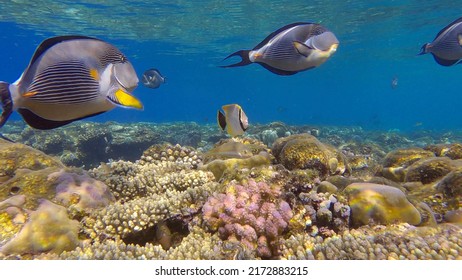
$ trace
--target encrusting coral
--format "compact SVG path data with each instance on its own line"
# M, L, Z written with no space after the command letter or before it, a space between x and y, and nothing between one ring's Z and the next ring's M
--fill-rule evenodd
M367 225L371 223L385 224L398 223L403 222L418 225L421 221L421 217L419 212L407 199L405 195L400 189L389 186L370 183L353 183L345 188L344 191L348 198L352 214L352 221L354 225Z
M79 243L78 235L79 227L79 222L71 219L68 216L66 208L63 207L46 200L42 200L37 210L27 214L27 220L22 228L16 236L12 238L6 243L0 247L0 252L6 255L11 254L36 254L44 252L60 253L66 250L73 250Z

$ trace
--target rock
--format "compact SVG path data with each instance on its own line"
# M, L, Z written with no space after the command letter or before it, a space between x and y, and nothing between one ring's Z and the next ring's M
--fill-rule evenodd
M319 193L336 193L338 189L337 188L335 185L327 181L322 181L317 187L316 191Z

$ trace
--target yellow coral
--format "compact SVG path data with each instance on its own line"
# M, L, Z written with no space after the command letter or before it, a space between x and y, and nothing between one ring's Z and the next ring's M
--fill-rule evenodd
M421 222L421 217L418 211L407 199L405 195L400 189L389 186L370 183L353 183L346 187L344 191L348 197L353 223L356 225L366 225L371 223L390 224L397 222L402 222L416 225Z
M28 253L35 254L45 252L61 253L66 250L72 250L79 244L78 236L79 226L79 222L69 219L66 208L55 204L47 200L43 200L37 210L31 213L27 222L16 236L0 248L0 252L4 254L24 254Z
M212 161L204 165L200 166L200 169L205 170L211 171L214 175L216 180L220 180L225 173L232 173L236 171L234 170L246 168L250 169L257 167L266 166L271 163L271 156L265 152L261 152L257 155L255 155L248 158L232 158L224 160L218 159Z

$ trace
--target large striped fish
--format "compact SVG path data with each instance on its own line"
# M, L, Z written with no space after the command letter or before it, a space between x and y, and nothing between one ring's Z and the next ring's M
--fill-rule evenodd
M4 125L11 113L16 110L30 126L39 129L51 129L65 125L74 121L106 112L117 106L129 107L139 109L143 108L143 104L130 93L136 88L139 80L132 65L120 50L110 44L98 39L82 36L60 36L47 39L38 46L28 66L21 76L15 83L11 84L0 82L0 99L3 111L0 117L0 128Z
M437 34L435 38L431 43L427 43L422 46L419 55L431 53L437 63L443 66L450 66L462 63L462 17L457 19L445 27Z
M220 67L231 67L244 66L253 63L257 63L274 73L280 75L292 75L296 73L317 67L324 63L332 54L336 52L339 42L335 35L326 28L319 24L313 23L298 22L287 25L275 31L269 35L261 42L251 50L241 50L229 55L225 59L235 56L240 56L242 60L237 63Z

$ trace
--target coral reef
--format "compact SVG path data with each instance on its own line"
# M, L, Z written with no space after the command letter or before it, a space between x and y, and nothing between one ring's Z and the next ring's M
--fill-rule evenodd
M11 122L2 128L3 135L41 149L54 158L27 146L0 141L0 259L462 259L462 202L461 133L454 131L442 133L421 130L407 135L394 131L374 132L355 127L332 127L292 126L277 122L264 125L252 125L243 137L230 139L220 133L216 126L187 123L154 124L148 123L127 124L78 122L52 131L38 131L25 127L22 122ZM85 170L64 165L84 166Z

